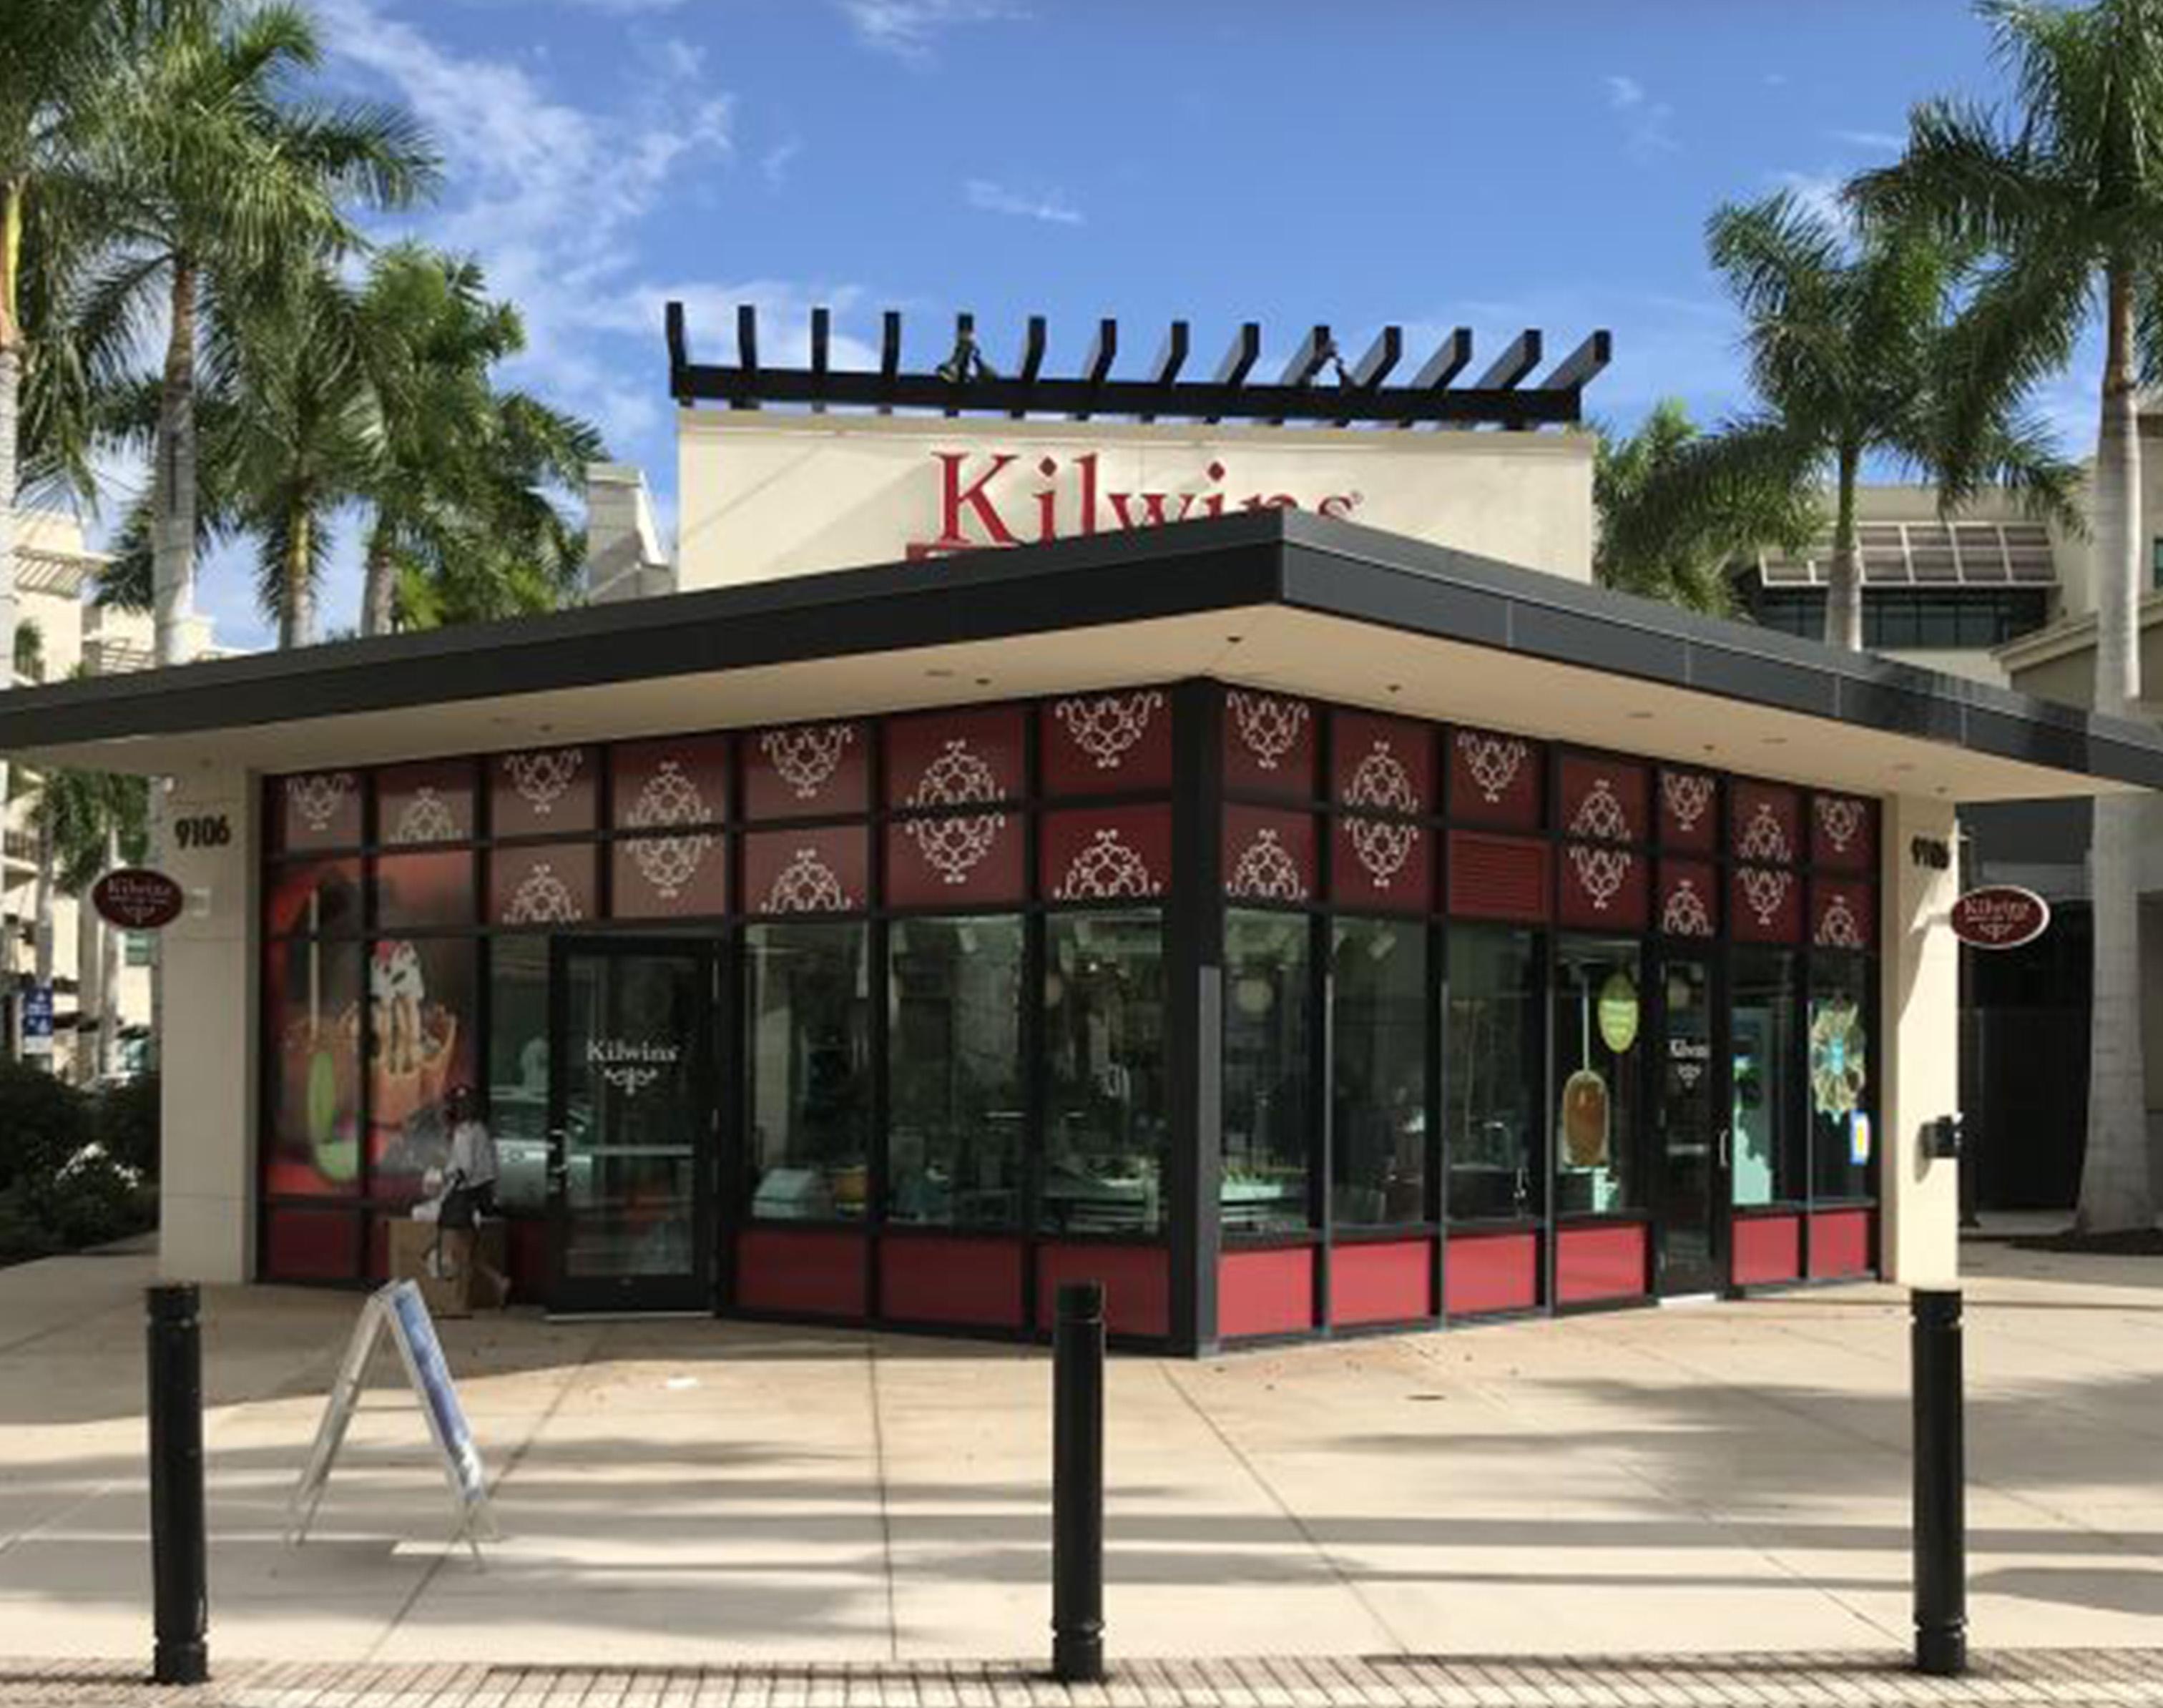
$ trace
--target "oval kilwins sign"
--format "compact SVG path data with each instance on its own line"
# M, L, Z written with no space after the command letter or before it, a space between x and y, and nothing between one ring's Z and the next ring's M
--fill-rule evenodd
M2050 907L2042 896L2015 886L1989 886L1969 892L1958 898L1951 911L1951 925L1956 935L1968 945L1984 949L2009 949L2029 943L2040 935L2050 923Z
M97 912L109 923L128 930L152 930L168 925L179 917L185 908L185 893L180 883L164 873L147 868L121 867L107 873L93 886L92 899Z

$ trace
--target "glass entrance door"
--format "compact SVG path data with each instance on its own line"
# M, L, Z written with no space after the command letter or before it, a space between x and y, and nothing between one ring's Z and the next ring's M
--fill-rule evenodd
M1656 1160L1654 1187L1659 1244L1657 1288L1663 1296L1712 1291L1724 1281L1720 1207L1724 1202L1724 1134L1720 1129L1712 967L1705 958L1673 956L1666 961L1663 973L1661 1047L1656 1061Z
M553 946L549 1184L551 1309L567 1312L710 1309L712 1265L710 1197L717 1110L714 1057L715 958L706 945L675 941L558 940Z

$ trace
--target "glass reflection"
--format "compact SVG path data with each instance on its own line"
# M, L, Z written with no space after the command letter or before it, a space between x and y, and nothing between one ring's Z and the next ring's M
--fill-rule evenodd
M1161 1179L1167 1141L1161 932L1156 912L1053 914L1046 922L1045 987L1047 1107L1040 1217L1045 1228L1054 1232L1156 1233L1163 1225Z
M1298 1230L1309 1225L1308 1196L1312 1147L1309 1087L1312 1044L1309 993L1310 925L1305 915L1235 909L1226 915L1224 944L1223 1162L1220 1196L1223 1228L1229 1233Z
M1019 1030L1024 923L1018 915L956 919L909 919L891 926L888 951L888 1214L893 1220L931 1225L1004 1229L1018 1224L1024 1113Z

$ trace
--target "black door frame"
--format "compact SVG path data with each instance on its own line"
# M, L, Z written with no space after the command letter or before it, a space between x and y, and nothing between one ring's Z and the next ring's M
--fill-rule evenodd
M1652 957L1654 1050L1649 1052L1649 1162L1656 1186L1651 1206L1655 1246L1652 1291L1656 1297L1726 1292L1731 1271L1731 1071L1726 955L1717 941L1687 944L1658 940ZM1704 967L1708 1050L1706 1099L1709 1159L1706 1210L1709 1257L1706 1272L1670 1284L1667 1260L1670 1222L1666 1194L1665 1075L1669 1043L1668 972L1671 963L1694 963Z
M715 1202L722 1132L720 1046L722 996L719 978L724 946L716 938L657 932L647 934L558 934L549 943L546 1307L552 1314L710 1312L714 1307L720 1237ZM688 1044L693 1095L705 1104L694 1154L691 1270L685 1276L574 1281L563 1272L570 1214L566 1192L566 1035L569 1021L568 967L573 956L627 961L642 956L692 961L699 968L700 1015Z

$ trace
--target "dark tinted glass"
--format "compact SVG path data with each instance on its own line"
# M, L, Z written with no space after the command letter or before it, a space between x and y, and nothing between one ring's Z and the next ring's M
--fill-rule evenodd
M1640 1115L1644 1011L1639 951L1633 941L1563 937L1557 951L1554 988L1554 1106L1558 1122L1558 1208L1560 1214L1610 1213L1642 1207L1642 1195L1635 1161Z
M747 1097L753 1217L777 1220L853 1218L865 1212L871 1098L865 926L859 923L774 923L753 925L746 931L748 1019Z
M1804 1186L1800 1087L1797 1082L1798 964L1792 951L1737 946L1733 954L1731 989L1731 1130L1732 1202L1744 1207L1800 1199Z
M1343 919L1334 921L1333 966L1333 1169L1331 1213L1338 1226L1396 1225L1422 1221L1427 1216L1427 930L1420 923L1371 919Z
M1308 1226L1312 1137L1310 1082L1312 1039L1309 993L1310 924L1306 916L1234 909L1226 918L1224 963L1223 1170L1220 1192L1223 1225L1228 1232L1296 1229Z
M1812 1190L1816 1197L1856 1197L1871 1195L1875 1150L1872 1042L1869 1034L1868 961L1859 956L1820 953L1812 961L1808 1062Z
M1155 1233L1163 1226L1162 1173L1166 1146L1162 948L1159 915L1150 912L1054 914L1045 920L1045 1132L1040 1199L1042 1223L1050 1231Z
M1540 1214L1545 1204L1542 1181L1544 1087L1541 979L1537 935L1529 931L1479 927L1453 927L1449 934L1444 1079L1448 1215L1454 1219L1507 1218Z
M898 919L888 937L888 1216L897 1221L930 1225L1012 1228L1019 1220L1024 1103L1019 1040L1024 929L1019 915Z

